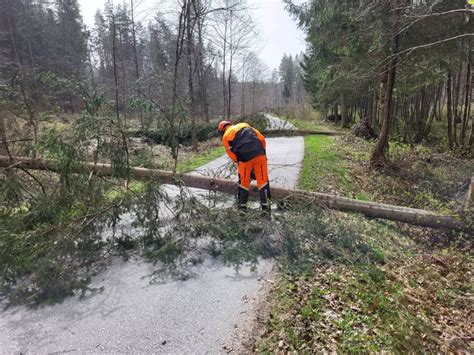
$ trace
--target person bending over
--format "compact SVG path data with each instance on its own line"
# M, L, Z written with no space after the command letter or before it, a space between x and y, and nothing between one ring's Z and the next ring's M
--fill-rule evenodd
M264 136L256 129L245 123L241 123L234 125L229 121L221 121L218 125L218 131L222 138L222 142L229 157L238 164L239 185L238 196L238 207L242 210L246 210L249 193L251 177L253 173L257 182L262 210L269 211L269 205L270 191L268 179L268 172L266 152L266 142Z

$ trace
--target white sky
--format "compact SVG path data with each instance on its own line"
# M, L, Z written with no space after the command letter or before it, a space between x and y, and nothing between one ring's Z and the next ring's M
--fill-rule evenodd
M260 31L259 56L271 69L277 68L284 53L296 55L305 49L304 35L297 27L294 21L286 11L282 0L249 0L250 5L253 9L253 16ZM159 9L164 7L162 3L170 3L171 0L135 0L135 3L140 3L136 11L138 20L145 22L152 19ZM106 0L78 0L81 7L81 11L84 21L88 26L92 26L97 9L103 9ZM114 3L118 4L125 1L123 0L115 0Z

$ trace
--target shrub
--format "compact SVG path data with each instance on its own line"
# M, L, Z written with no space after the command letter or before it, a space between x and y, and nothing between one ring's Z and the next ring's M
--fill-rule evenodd
M151 130L139 130L131 131L127 134L131 137L136 137L145 138L156 144L161 144L170 146L171 140L171 136L169 127L160 127L162 128ZM217 136L217 131L214 123L200 122L196 124L196 135L198 142L205 141L213 137ZM187 123L181 125L178 135L178 143L184 145L190 145L192 142L192 133L191 124L187 122Z
M260 131L264 131L267 127L267 120L264 114L262 113L258 113L254 114L251 114L245 115L237 119L234 123L239 123L244 122L249 124Z

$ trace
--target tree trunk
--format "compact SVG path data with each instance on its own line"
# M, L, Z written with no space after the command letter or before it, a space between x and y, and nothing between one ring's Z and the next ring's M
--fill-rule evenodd
M128 171L129 165L129 155L127 139L126 135L123 128L119 113L119 100L118 83L118 79L116 59L116 24L115 15L116 14L112 13L112 37L113 35L112 42L113 68L114 77L115 95L115 106L117 125L121 135L122 144L125 151L126 167ZM128 188L128 178L125 183L126 188Z
M193 0L193 6L194 12L197 17L196 21L198 34L198 40L196 58L196 71L198 80L199 90L199 95L200 115L205 118L206 122L209 122L210 117L209 114L209 104L208 99L207 88L205 79L204 74L204 61L203 57L204 55L203 28L204 24L205 16L202 12L202 5L200 0Z
M241 116L242 118L245 114L245 63L246 65L245 59L244 59L242 67L242 71L241 90Z
M11 0L7 0L6 2L7 6L7 19L10 39L15 58L16 62L16 64L20 67L22 66L22 62L21 53L18 47L17 34L17 30L14 13L14 9L10 1Z
M431 109L429 107L428 109L428 113L429 117L426 126L426 133L428 133L431 131L432 125L437 116L437 110L441 96L441 93L440 86L436 86L434 89L434 96Z
M181 118L178 118L178 125L176 125L176 114L178 103L178 92L177 88L178 82L178 70L183 50L186 26L186 17L187 3L186 0L182 4L179 16L178 29L176 38L175 53L175 57L173 71L172 92L171 113L168 119L170 128L170 138L171 154L174 161L174 170L176 170L178 160L179 148L178 136L181 122Z
M465 141L468 119L469 121L468 115L470 103L470 87L472 78L471 75L471 63L469 60L467 63L467 68L465 88L465 95L464 106L462 124L460 143L464 148L464 146Z
M349 120L347 110L346 98L344 94L340 96L341 114L341 126L345 129L348 125Z
M447 108L448 131L448 136L449 148L452 150L454 147L454 143L453 124L452 103L452 93L451 89L452 85L452 77L451 73L448 73L447 81L446 86Z
M230 10L229 31L230 40L229 41L229 70L227 82L228 89L227 106L227 110L226 117L229 121L230 120L231 114L232 92L232 71L234 51L233 34L233 14L232 10Z
M458 72L456 76L455 77L455 85L453 97L452 102L453 100L453 139L454 143L456 146L459 144L458 139L457 125L462 122L459 113L459 106L460 92L462 77L462 61L459 66ZM461 46L462 48L462 43Z
M232 92L232 67L233 63L232 46L229 58L229 65L228 84L227 82L228 90L228 96L227 111L226 118L229 120L231 116L231 112Z
M226 106L227 104L227 97L226 76L226 64L227 44L227 28L228 22L227 24L227 19L225 19L224 28L224 38L223 53L223 57L222 61L223 65L222 82L223 96L223 116L226 116L227 112Z
M384 106L386 102L385 97L387 92L388 72L388 67L384 66L380 74L379 94L378 107L378 120L377 122L380 129L381 129L383 123L384 111Z
M120 32L119 39L120 47L120 57L119 55L120 62L120 66L122 74L121 87L122 85L122 96L121 94L122 100L121 104L122 112L122 117L123 125L126 129L127 125L127 115L128 117L127 108L127 95L126 74L124 56L124 52L123 48L124 48L122 33L122 29Z
M255 114L256 112L256 83L254 80L252 83L252 114Z
M194 73L193 62L194 42L194 38L193 31L194 25L192 22L191 17L192 13L191 8L191 2L194 0L188 0L188 6L186 20L187 47L187 53L188 75L188 82L190 102L191 128L191 138L193 150L197 151L196 121L196 103L194 91L194 79L193 81Z
M367 98L367 110L366 117L367 125L370 127L372 127L373 117L373 96L369 94L369 95Z
M119 109L119 100L118 79L117 69L116 56L116 29L115 14L112 14L112 51L113 69L114 81L115 103L115 111L117 122L118 124L120 120Z
M327 194L273 187L271 195L275 198L289 198L302 199L316 203L328 208L343 211L361 213L369 217L380 218L434 228L471 230L472 226L465 223L457 215L441 215L429 211L364 201ZM177 175L172 172L160 170L141 168L130 168L130 175L134 178L140 180L158 180L163 184L184 185L188 187L222 192L234 195L238 185L236 181L207 177L196 174L187 174ZM6 168L11 167L28 169L45 170L56 172L56 165L37 159L30 159L16 156L13 160L6 156L0 156L0 167ZM71 168L71 173L89 174L93 173L103 176L110 176L114 173L113 168L110 164L92 163L85 163L81 165L76 165ZM250 194L255 197L259 196L259 191L256 185L251 185Z
M466 202L464 210L467 212L465 213L474 213L474 177L472 177L468 191Z
M0 110L0 155L6 156L9 155L9 151L8 147L6 131L6 122L5 124L6 118L6 113L4 110Z
M371 160L371 166L381 166L386 165L387 160L386 153L389 147L389 135L391 115L391 105L396 72L397 62L398 62L396 54L398 50L398 35L396 35L393 41L392 50L391 52L393 57L381 76L381 82L386 82L385 86L385 92L383 92L381 96L382 116L382 125L378 141L372 153Z
M135 66L136 86L136 92L139 99L141 98L141 89L140 76L138 59L137 46L136 34L134 16L134 0L130 0L131 4L131 14L132 36L133 44L134 62ZM143 111L141 107L139 109L139 115L140 125L143 130L145 125L144 123L143 112Z
M474 115L471 120L471 130L468 147L469 151L474 155ZM471 108L472 92L472 88L470 94L469 98L468 113L468 118L471 117ZM472 87L472 82L471 84L471 89Z

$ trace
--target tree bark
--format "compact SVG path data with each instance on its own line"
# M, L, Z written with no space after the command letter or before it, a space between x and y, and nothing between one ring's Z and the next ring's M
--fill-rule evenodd
M460 144L464 147L465 140L468 120L469 120L468 115L470 103L470 87L472 78L471 75L471 62L469 61L468 60L467 64L465 88L465 95L464 106L462 124L460 142Z
M448 73L447 81L446 85L447 107L448 132L448 137L449 147L451 150L454 148L454 144L453 125L452 101L452 89L451 91L452 83L452 77L451 73Z
M197 18L196 22L198 34L198 40L196 58L196 71L198 79L199 91L199 99L200 111L201 117L204 117L209 124L210 115L209 114L209 104L208 100L207 87L205 77L204 58L204 51L203 30L205 15L202 13L203 11L201 0L194 0L193 3L194 13L196 14Z
M469 142L469 149L472 155L473 153L474 155L474 115L471 120L471 130Z
M227 112L227 97L226 76L226 64L227 42L227 37L228 21L226 17L224 25L224 34L223 57L222 62L223 68L222 79L223 101L223 116L226 116Z
M251 113L254 114L256 113L256 83L254 80L252 83L252 108Z
M9 155L9 151L8 147L6 131L6 122L5 124L6 118L6 113L4 110L0 110L0 155L6 156Z
M453 96L452 100L453 104L453 140L456 147L460 143L458 140L458 132L457 125L462 122L459 113L459 106L460 92L462 77L462 61L460 63L457 75L455 76L455 80L454 84L455 84ZM462 48L462 43L461 46Z
M132 36L133 44L134 62L135 66L136 86L136 92L139 99L141 98L141 90L140 75L138 59L137 46L136 34L134 14L134 0L130 0L131 4L131 14ZM144 129L144 124L143 111L141 107L139 109L140 124L142 129Z
M232 32L230 32L230 37L229 58L229 70L227 82L228 90L228 95L227 100L228 98L227 109L226 118L229 120L231 116L231 112L232 92L231 82L232 80L232 72L233 58L232 37ZM231 15L230 24L230 31L232 31L232 11L230 11Z
M188 78L188 83L190 102L191 129L191 138L193 150L197 151L196 121L196 103L194 89L194 69L193 65L194 43L194 35L193 31L194 27L194 23L192 23L191 15L194 13L191 10L193 0L188 0L186 21L187 51ZM194 5L193 8L194 11Z
M17 36L17 30L14 12L14 8L11 3L11 0L6 0L7 10L7 19L9 31L9 35L16 62L16 64L20 67L22 66L22 62L21 53L18 47Z
M117 69L116 56L116 27L115 14L112 13L112 52L113 67L114 81L115 103L115 111L117 122L118 124L120 120L119 107L119 100L118 79Z
M173 69L172 90L171 113L168 117L168 121L170 130L170 138L171 154L174 161L174 170L176 170L178 160L179 148L178 136L181 122L181 118L178 119L178 125L176 125L176 113L179 104L178 91L178 70L183 51L186 26L186 21L187 1L184 0L182 4L179 16L178 29L176 38L175 53L175 57Z
M468 191L465 207L464 210L465 208L466 213L473 213L474 211L474 177L472 177Z
M112 8L111 21L112 19L112 45L113 67L114 79L115 99L116 123L120 132L123 148L125 151L126 167L129 168L129 155L127 138L123 128L119 113L119 102L118 79L116 57L116 22L115 15ZM126 188L128 188L128 179L125 183Z
M242 68L242 72L241 89L241 116L242 118L245 114L245 91L246 67L246 59L243 60Z
M382 82L386 79L385 90L381 98L382 114L382 125L378 141L372 153L371 160L371 166L385 166L387 161L386 154L389 147L389 135L391 115L391 105L396 72L396 68L398 60L396 54L398 50L398 34L394 40L392 52L393 56L388 66L382 74Z
M348 125L349 120L348 116L346 98L344 94L340 96L341 114L341 126L345 129Z

